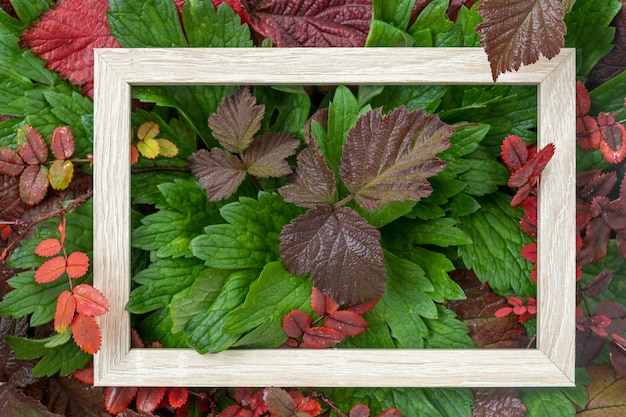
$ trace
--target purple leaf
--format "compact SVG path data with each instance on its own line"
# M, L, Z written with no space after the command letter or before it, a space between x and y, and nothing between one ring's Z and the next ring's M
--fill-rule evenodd
M0 148L0 175L16 176L20 174L24 168L24 164L22 158L15 152L9 148Z
M333 46L352 47L364 46L369 30L372 14L371 0L242 0L243 5L250 15L251 26L253 30L262 36L268 38L278 47L329 47Z
M426 178L435 175L445 168L446 163L434 155L452 146L447 141L454 131L452 127L442 122L437 115L428 115L422 109L410 112L403 106L393 110L383 117L381 108L371 110L359 119L354 127L350 130L344 147L340 173L341 177L349 191L355 195L356 202L365 209L372 210L394 201L418 200L431 194L432 189Z
M270 412L278 417L290 417L294 415L296 406L294 399L290 396L288 392L280 388L274 387L269 387L264 389L263 394L263 399Z
M202 149L188 157L189 167L198 179L202 188L206 189L207 195L209 201L218 201L229 197L234 193L245 178L246 172L244 164L235 156L230 154L219 148L213 148L210 152Z
M380 233L356 212L348 208L337 208L333 206L321 206L309 210L284 227L280 236L281 243L279 249L285 267L290 273L303 275L310 271L314 286L341 304L351 304L378 298L383 294L386 277L386 270L382 262L383 253L379 243Z
M209 117L208 124L212 131L213 136L217 139L222 146L234 153L239 153L248 148L253 139L254 135L260 128L265 109L264 105L256 105L256 99L247 88L242 88L237 92L227 97L218 107L216 112Z
M270 177L278 177L290 174L292 170L285 159L294 154L296 150L300 145L300 141L291 135L286 133L266 133L256 138L250 145L246 153L242 158L243 162L247 167L247 172L251 175L265 178Z
M320 152L314 140L310 142L309 147L298 154L297 162L298 166L295 170L294 174L289 178L289 183L278 190L279 194L283 197L286 202L290 202L302 207L312 208L320 205L333 204L336 185L334 176Z

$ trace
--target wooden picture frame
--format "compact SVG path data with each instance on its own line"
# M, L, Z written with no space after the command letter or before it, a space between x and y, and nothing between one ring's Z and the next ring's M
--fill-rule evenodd
M444 84L493 84L490 69L484 50L477 48L350 48L128 49L95 49L94 172L94 284L110 301L110 311L100 318L102 348L94 357L95 384L101 386L276 386L435 387L574 386L575 328L575 50L564 48L558 56L500 76L498 84L537 85L538 94L538 142L541 147L550 142L556 144L556 152L542 175L539 189L538 312L536 348L484 350L338 349L312 350L303 349L229 350L216 354L201 355L191 349L130 349L130 314L124 310L130 294L130 183L131 87L142 85L212 85Z

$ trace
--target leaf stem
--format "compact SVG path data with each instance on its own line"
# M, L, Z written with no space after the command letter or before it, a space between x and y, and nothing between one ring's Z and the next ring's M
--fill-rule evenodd
M323 402L326 406L330 407L333 411L341 417L350 417L342 411L333 404L331 400L326 397L322 394L317 392L312 392L310 396L312 398L318 399Z
M189 172L191 168L187 167L165 166L156 166L152 167L134 168L131 169L131 173L135 174L140 173L150 172L157 171L170 171L185 172Z
M349 201L353 200L354 196L352 194L344 198L338 202L334 205L336 208L341 207L348 203Z

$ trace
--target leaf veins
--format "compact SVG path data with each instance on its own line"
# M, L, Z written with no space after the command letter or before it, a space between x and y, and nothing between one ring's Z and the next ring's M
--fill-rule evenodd
M343 151L340 174L348 190L354 194L356 202L365 209L372 210L394 201L419 200L431 194L432 188L426 178L435 175L445 168L446 163L434 155L452 146L448 140L455 129L441 121L437 115L428 115L424 110L408 111L403 105L383 116L381 107L365 114L349 132Z
M285 267L290 273L303 275L310 272L314 286L324 293L330 295L338 302L344 304L352 304L378 298L383 294L386 277L386 270L382 262L383 254L379 241L380 233L356 212L346 207L320 206L309 210L284 227L281 233L279 250Z
M207 189L207 197L209 201L219 201L229 197L234 193L245 178L246 174L246 170L245 166L240 159L219 148L214 148L209 151L202 149L188 157L189 166L191 170L198 179L202 188Z
M481 42L488 56L494 82L501 73L513 70L518 70L522 64L526 65L536 62L540 55L550 58L556 56L564 45L564 36L566 32L566 27L563 20L565 12L562 1L544 0L483 0L478 9L483 18L483 22L478 25L477 31L483 38Z

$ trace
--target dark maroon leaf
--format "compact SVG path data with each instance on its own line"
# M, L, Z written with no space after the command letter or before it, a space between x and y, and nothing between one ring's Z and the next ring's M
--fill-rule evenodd
M605 343L605 339L599 336L588 327L584 331L576 330L576 366L586 366L592 362L600 353Z
M48 169L42 165L32 165L27 167L20 176L19 187L20 199L26 204L30 206L36 205L43 200L47 192L49 183L48 180Z
M242 158L243 162L247 168L247 172L251 175L264 178L271 177L280 177L291 173L292 169L287 163L286 158L294 154L300 145L300 141L292 135L285 133L267 133L255 138Z
M591 105L591 100L588 91L584 84L579 80L576 83L576 113L577 117L581 117L586 115L590 111Z
M383 117L382 108L371 110L359 119L349 132L344 146L340 172L341 177L349 191L355 195L356 202L365 209L372 210L394 201L418 200L431 194L432 188L426 179L438 173L445 168L446 163L434 155L452 146L447 141L454 131L452 127L442 122L437 115L428 115L424 110L409 111L403 105L393 110Z
M311 271L313 285L342 304L350 304L378 298L383 294L386 277L386 270L382 262L383 253L379 243L380 233L352 209L323 206L309 210L284 227L281 233L279 250L286 268L289 272L303 275Z
M102 417L108 415L106 411L103 399L105 390L104 388L84 384L70 377L61 377L57 375L40 381L36 386L31 386L27 388L26 393L34 398L39 400L52 412L68 417Z
M626 8L622 2L622 8L615 17L612 23L616 30L613 42L613 49L599 61L597 65L593 68L588 77L588 81L595 85L601 84L626 70Z
M262 37L269 38L277 47L353 47L364 46L369 30L372 14L371 0L243 0L242 3L249 14L252 29Z
M327 348L335 345L341 342L346 337L342 333L336 330L324 327L310 327L305 333L303 337L304 347L308 348L321 349Z
M27 362L16 359L14 351L9 347L5 340L5 336L10 336L27 337L27 332L29 327L27 318L15 319L6 316L0 318L0 382L12 381L13 385L20 386L27 385L33 382L31 377L26 382L26 384L21 384L19 380L16 381L15 378L24 378L19 373L20 369L25 369L30 372L31 365Z
M564 36L567 31L563 20L565 12L561 1L545 0L483 0L478 8L478 12L483 16L483 22L478 25L477 30L482 37L481 43L484 47L491 65L492 74L494 82L501 73L513 70L518 70L522 65L526 65L536 62L541 55L550 58L556 56L564 45Z
M594 197L601 196L608 196L613 189L617 181L616 171L611 171L606 173L598 173L595 175L591 175L590 178L582 177L580 173L577 179L577 187L583 186L582 187L580 194L583 199L590 202Z
M251 143L255 134L260 128L265 109L264 105L256 105L256 99L247 88L242 88L237 92L227 97L218 107L216 112L209 117L208 123L213 135L223 147L234 153L242 153Z
M510 315L503 317L495 317L496 310L509 306L506 299L492 292L488 284L481 283L472 271L458 270L450 273L451 278L460 285L466 295L466 300L449 301L446 306L454 311L459 319L469 327L469 335L478 348L522 348L527 346L528 342L524 326L519 323L516 315Z
M508 186L517 188L527 184L534 186L540 174L552 157L555 151L554 145L550 143L545 146L534 155L519 169L512 173L508 182Z
M163 398L165 394L166 388L160 387L140 387L137 392L136 404L138 411L142 411L146 412L151 413L157 408Z
M107 387L105 394L105 406L108 411L112 414L117 414L121 412L128 407L135 397L139 388L131 387Z
M249 405L255 391L254 387L236 387L235 390L235 401L243 406Z
M609 333L619 333L626 332L626 308L620 303L609 301L603 301L597 305L594 311L594 315L604 315L610 319L610 325L606 328Z
M290 396L288 392L280 388L274 387L269 387L264 389L263 394L263 399L265 404L271 413L276 415L276 417L292 417L295 413L295 404L294 399Z
M26 125L19 129L16 136L18 153L27 164L33 165L45 163L47 159L48 153L47 145L39 132L29 125Z
M15 152L9 148L0 148L0 175L16 176L20 174L24 168L24 163L20 155Z
M526 414L526 408L513 388L500 388L498 389L484 389L476 392L474 404L472 407L472 415L475 417L524 417Z
M587 297L596 297L608 286L612 279L613 272L609 268L599 273L589 285L585 287L582 291L583 295Z
M0 175L0 218L8 221L13 220L20 219L23 215L27 207L20 198L19 193L19 178Z
M25 395L19 390L9 385L4 384L0 386L0 408L3 417L23 417L27 416L32 417L62 417L61 415L50 412L43 404Z
M188 157L189 166L191 170L199 180L200 186L207 191L207 196L209 201L219 201L229 197L234 193L245 178L246 172L244 164L235 156L230 154L219 148L214 148L209 151L202 149Z
M93 98L93 48L113 48L121 46L112 35L109 27L106 13L109 9L108 0L68 0L58 3L58 7L44 14L41 20L22 34L22 42L47 62L47 66L52 70L59 72L62 76L75 84L84 86L87 94Z
M336 330L347 336L355 336L362 333L367 330L368 325L366 320L358 314L352 311L346 310L340 310L325 317L324 321L324 325L329 328Z
M349 417L370 417L370 411L368 407L364 404L358 404L353 407L350 411Z
M293 310L286 315L283 320L283 328L287 336L294 338L298 338L302 336L305 332L311 325L311 320L309 316L304 312L300 310Z
M298 165L293 175L289 179L289 183L278 190L279 194L284 198L286 202L290 202L302 207L312 208L321 205L332 204L335 198L336 184L333 172L329 168L327 164L314 141L311 141L308 148L305 149L298 154L297 161Z
M58 159L69 159L73 154L75 149L75 145L73 135L70 129L66 126L62 126L54 129L51 140L50 149L54 156Z
M622 378L626 378L626 339L617 334L613 334L612 337L613 340L609 346L609 353L613 367L618 375L619 374Z
M512 172L521 168L528 160L528 148L523 139L516 135L511 135L506 137L502 144L501 151L502 158L508 169Z
M593 258L593 262L596 262L606 256L608 245L611 233L611 228L604 222L602 218L598 217L590 221L586 229L584 240L583 249L587 249L588 248L592 250L594 254Z

